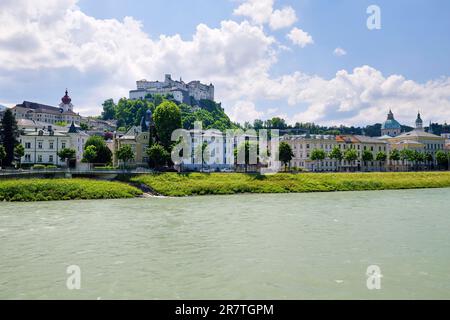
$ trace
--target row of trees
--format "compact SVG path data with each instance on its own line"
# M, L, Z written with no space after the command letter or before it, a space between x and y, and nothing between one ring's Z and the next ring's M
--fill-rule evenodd
M382 163L386 162L388 158L393 161L406 161L416 168L422 164L431 165L434 161L432 154L420 152L416 150L404 149L400 151L396 149L392 150L389 154L389 156L384 152L380 151L374 156L372 152L364 150L359 158L358 152L352 148L342 152L338 146L335 146L330 153L327 154L323 149L314 149L309 156L312 161L318 161L320 165L327 157L337 161L340 163L344 160L351 164L355 164L355 161L362 160L366 166L368 162L374 161L378 161ZM283 141L280 145L280 160L286 168L294 156L290 145ZM440 150L436 154L436 161L441 168L448 169L450 161L450 154Z

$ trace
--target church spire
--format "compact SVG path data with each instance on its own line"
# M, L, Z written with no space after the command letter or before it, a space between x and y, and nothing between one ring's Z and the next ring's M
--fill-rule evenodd
M415 123L416 125L416 129L419 130L423 130L423 122L421 118L420 111L418 111L418 113L417 118Z

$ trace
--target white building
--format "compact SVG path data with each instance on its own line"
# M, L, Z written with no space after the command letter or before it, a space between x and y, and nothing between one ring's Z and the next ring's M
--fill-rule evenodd
M25 152L24 156L21 160L22 164L39 164L63 166L67 164L58 157L58 152L65 148L70 148L76 150L76 161L77 163L81 162L85 144L89 136L85 133L76 129L73 122L72 125L67 132L55 131L51 125L44 129L36 129L33 131L25 131L20 136L20 143L24 146Z
M214 101L214 87L212 84L208 85L200 83L200 81L193 81L186 83L181 79L178 81L172 79L170 74L166 74L164 82L141 80L137 81L137 90L131 90L129 95L130 99L144 99L149 94L159 94L163 95L172 94L175 100L181 103L191 104L191 97L198 101L205 99Z

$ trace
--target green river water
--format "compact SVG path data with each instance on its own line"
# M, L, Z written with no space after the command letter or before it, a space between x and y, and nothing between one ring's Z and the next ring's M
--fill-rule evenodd
M215 196L184 198L146 198L123 200L79 201L31 203L0 203L0 299L271 299L450 299L450 189L440 189L299 194ZM371 265L380 266L382 277L380 290L368 290L366 270ZM69 290L66 285L69 265L78 265L81 271L81 290Z

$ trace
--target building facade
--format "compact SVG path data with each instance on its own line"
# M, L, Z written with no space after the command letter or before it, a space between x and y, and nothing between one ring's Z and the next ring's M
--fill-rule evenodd
M172 79L170 74L166 74L164 82L154 81L140 80L136 82L137 86L137 90L131 90L129 94L129 99L144 99L149 94L157 94L166 95L171 94L177 102L191 104L191 97L198 101L205 99L214 101L214 87L211 83L210 85L203 84L199 81L193 81L186 83L181 79L178 81Z
M76 150L76 162L80 163L82 159L85 144L89 136L85 133L76 129L72 122L72 126L66 132L56 131L50 124L47 128L37 129L37 128L33 131L24 131L20 136L20 142L24 147L25 153L21 160L21 164L41 164L48 165L65 166L66 162L62 160L58 157L58 152L65 148L70 148Z
M81 121L81 116L73 111L73 106L72 101L68 94L67 89L65 94L62 98L59 107L55 107L37 103L33 102L25 101L21 104L19 104L12 108L12 111L16 119L22 119L31 120L42 123L49 124L53 125L58 122L74 123L79 125Z

